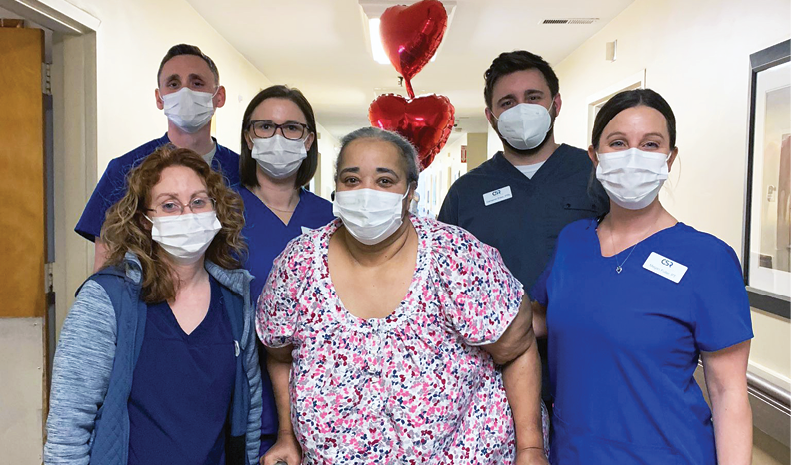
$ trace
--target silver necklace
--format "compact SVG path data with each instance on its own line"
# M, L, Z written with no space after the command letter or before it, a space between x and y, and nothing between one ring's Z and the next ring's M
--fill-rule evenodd
M619 262L618 257L618 252L614 255L617 265L615 270L618 275L623 271L623 267L630 257L632 253L636 247L640 242L650 236L650 234L647 235L644 234L640 237L644 237L632 246L626 258L623 262ZM612 232L608 231L610 237L611 245L614 252L616 250L613 239ZM650 232L652 230L659 220L659 218L656 218L648 230Z
M623 262L619 262L618 257L618 252L614 255L617 265L615 270L618 275L623 271L623 267L630 257L636 246L640 243L638 242L631 247L629 252L626 258ZM613 237L611 231L608 231L610 237L611 245L614 252L616 249L614 243Z
M630 251L625 260L621 263L619 263L618 259L618 255L616 252L615 257L617 265L615 270L617 274L620 274L623 270L623 266L629 258L636 247L637 243L630 248ZM612 241L612 235L611 237L611 243Z

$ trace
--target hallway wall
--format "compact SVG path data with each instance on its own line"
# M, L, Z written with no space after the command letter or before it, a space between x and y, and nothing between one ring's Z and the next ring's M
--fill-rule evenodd
M161 136L167 128L166 117L155 106L154 91L157 85L156 76L160 61L171 45L186 43L197 45L216 62L220 73L220 83L227 88L227 100L225 106L216 112L216 136L219 142L235 151L239 151L239 123L247 103L258 90L272 83L221 36L185 1L173 1L137 0L133 2L118 0L68 0L73 4L101 20L96 40L97 48L98 152L97 175L101 175L110 159L120 155L148 140Z

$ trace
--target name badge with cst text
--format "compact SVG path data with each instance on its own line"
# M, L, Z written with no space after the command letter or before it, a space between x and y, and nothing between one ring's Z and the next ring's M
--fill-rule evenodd
M506 186L484 194L483 198L485 206L488 206L508 199L512 198L512 194L510 186Z
M643 265L643 268L667 279L678 284L688 269L687 267L681 264L656 253L653 251Z

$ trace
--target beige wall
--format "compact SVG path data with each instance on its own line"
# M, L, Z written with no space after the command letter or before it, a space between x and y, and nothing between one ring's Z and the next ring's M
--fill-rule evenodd
M488 138L487 133L469 133L467 137L467 166L470 171L484 162L489 158L488 143Z
M331 134L319 124L318 130L321 135L319 142L319 151L321 155L319 171L317 170L317 179L319 187L316 193L325 199L330 200L330 195L334 188L334 175L335 163L340 146L340 142Z
M431 165L421 172L417 191L420 195L420 201L418 205L419 211L434 217L438 214L443 201L452 182L459 176L465 174L468 170L468 163L461 163L461 147L468 144L470 134L453 135L435 157Z
M238 152L240 143L239 126L246 105L257 91L270 85L270 81L209 25L185 0L161 2L154 0L68 0L101 21L96 37L98 121L97 133L98 153L97 172L100 176L109 161L146 141L162 135L167 128L166 117L155 106L156 73L161 59L171 45L186 43L197 45L216 62L220 73L220 80L227 90L226 105L215 113L216 137L221 144Z
M0 389L0 464L40 464L42 459L43 421L42 396L44 380L42 318L2 318L0 322L0 353L5 354L0 359L0 369L3 379Z
M704 0L691 2L683 0L637 0L595 36L554 67L560 79L563 104L556 128L557 140L581 147L588 145L588 103L592 96L645 70L645 85L661 93L672 106L677 119L680 162L674 168L670 185L661 192L662 203L680 220L719 237L741 254L747 136L749 55L788 38L791 33L791 4L786 0L763 0L748 2L737 0ZM788 321L759 312L753 312L755 339L753 343L751 360L787 382L791 375L791 351ZM618 43L617 62L605 62L605 44L614 40Z

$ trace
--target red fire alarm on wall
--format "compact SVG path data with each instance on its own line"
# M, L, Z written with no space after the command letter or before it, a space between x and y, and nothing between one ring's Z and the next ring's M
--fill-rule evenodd
M461 148L461 163L466 163L467 161L467 147L466 145L462 145Z

